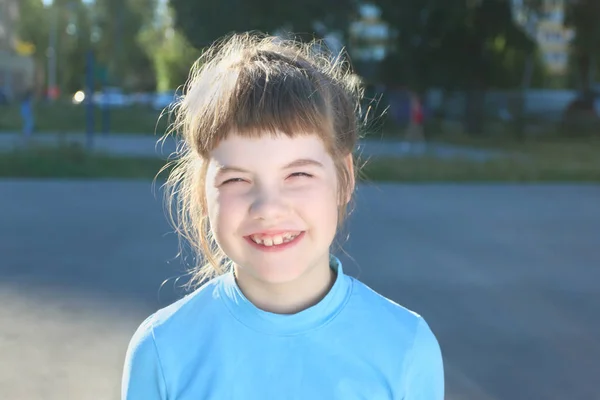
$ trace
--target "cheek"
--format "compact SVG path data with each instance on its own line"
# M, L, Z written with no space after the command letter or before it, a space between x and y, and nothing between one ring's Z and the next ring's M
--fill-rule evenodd
M307 212L314 215L315 217L324 222L329 222L333 219L337 221L338 200L335 186L328 182L322 182L321 184L312 186L309 190L303 192L298 204Z
M215 222L215 218L219 211L218 194L216 190L212 188L207 187L205 190L206 208L211 223Z
M227 191L219 191L213 188L213 189L207 192L207 205L209 218L213 230L216 234L231 227L240 219L246 207L245 205L244 196Z

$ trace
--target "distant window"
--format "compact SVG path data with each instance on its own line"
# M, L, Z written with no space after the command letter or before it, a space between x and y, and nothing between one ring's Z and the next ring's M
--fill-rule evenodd
M565 40L562 34L561 34L557 32L549 32L545 34L545 41L549 42L550 43L563 43Z
M564 14L562 10L558 9L560 10L554 10L550 12L547 18L551 21L554 22L563 22L564 18Z
M549 64L560 65L564 65L568 62L568 57L566 53L558 52L552 52L550 53L546 53L544 57L546 62Z

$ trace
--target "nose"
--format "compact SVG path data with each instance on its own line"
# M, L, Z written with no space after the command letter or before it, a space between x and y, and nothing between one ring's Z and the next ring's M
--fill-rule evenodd
M289 211L289 206L283 194L279 188L256 187L249 211L251 218L267 221L277 221L284 217Z

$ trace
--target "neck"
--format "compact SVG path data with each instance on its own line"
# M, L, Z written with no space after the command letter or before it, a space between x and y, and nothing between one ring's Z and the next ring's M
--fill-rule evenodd
M316 304L325 297L335 282L336 274L327 262L327 265L314 267L295 281L275 284L254 279L241 271L236 266L234 269L237 283L244 296L258 308L264 311L280 314L294 314L306 309Z

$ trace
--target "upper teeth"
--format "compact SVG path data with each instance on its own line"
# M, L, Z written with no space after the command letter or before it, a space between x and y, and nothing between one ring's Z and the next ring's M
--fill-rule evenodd
M287 232L287 233L276 235L268 236L252 235L251 238L255 243L260 244L267 246L280 245L280 244L289 242L295 238L300 234L298 233L293 233Z

